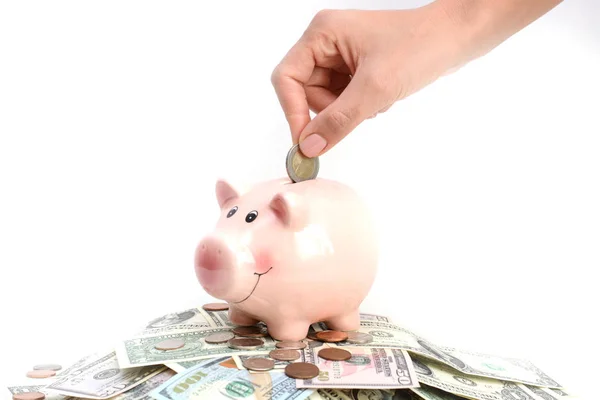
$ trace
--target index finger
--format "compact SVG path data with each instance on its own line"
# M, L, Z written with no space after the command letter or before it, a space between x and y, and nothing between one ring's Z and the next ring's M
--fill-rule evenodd
M282 108L291 130L293 145L298 143L300 134L305 127L310 121L309 108L304 87L304 84L307 83L315 66L314 54L311 47L307 44L305 40L301 38L289 51L272 73L271 80Z

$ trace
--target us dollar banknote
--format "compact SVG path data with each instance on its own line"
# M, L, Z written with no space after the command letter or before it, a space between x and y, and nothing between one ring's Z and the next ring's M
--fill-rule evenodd
M524 384L484 377L468 375L435 361L424 358L426 357L413 356L412 359L417 375L419 382L462 397L481 400L505 400L509 399L530 400L544 400L527 388Z
M178 373L183 372L197 365L205 362L205 359L199 359L201 360L187 361L171 363L166 364L168 367ZM233 359L225 357L225 361L219 363L222 367L228 368L239 369L237 365Z
M306 389L296 389L295 380L288 377L283 372L271 371L254 375L245 370L226 367L220 364L228 361L228 357L220 357L206 360L183 372L178 374L153 391L150 395L157 400L229 399L228 400L241 398L250 400L254 399L267 400L303 400L312 394L314 390Z
M85 358L86 362L75 368L69 368L69 374L59 378L47 386L47 389L62 395L93 399L105 399L113 397L130 390L167 368L163 365L122 369L119 365L115 352L111 352L94 354Z
M139 385L129 390L114 397L110 398L110 400L145 400L150 399L150 393L158 387L176 375L176 372L167 368L146 380Z
M325 388L321 389L317 389L317 391L307 398L310 400L420 400L420 398L413 393L405 389L394 390L378 389L336 389Z
M350 389L354 388L369 389L389 389L408 388L420 386L409 354L405 350L399 349L371 348L355 348L351 350L352 356L348 361L329 361L318 356L318 349L303 349L301 361L314 364L320 369L318 377L310 379L296 379L296 388L323 388Z
M119 365L123 368L127 368L163 364L176 363L184 361L190 361L239 354L260 354L275 349L275 341L269 337L262 338L264 345L255 350L241 350L229 348L227 343L214 344L206 343L205 338L214 333L229 332L229 328L213 328L195 331L137 337L125 340L117 344L116 349ZM155 349L155 345L167 339L178 339L184 341L184 346L174 350L164 351Z
M200 307L169 313L156 318L146 323L143 329L138 331L134 336L148 336L172 333L179 333L213 328L228 327L234 327L228 317L228 311L207 311Z
M446 392L437 388L425 385L421 383L419 387L409 389L417 395L419 399L430 400L464 400L464 397L460 397L452 393Z
M442 346L437 346L440 357L455 362L445 362L464 373L474 375L489 377L502 380L509 380L537 386L560 388L561 385L528 360L504 357L463 350ZM432 347L431 351L435 351Z
M534 393L540 398L546 400L566 400L575 399L578 397L567 394L564 390L551 388L539 387L534 386L530 385L524 385L527 389Z
M420 354L432 358L441 362L446 362L443 358L438 355L439 351L430 351L431 345L427 341L408 330L392 323L368 320L361 320L360 325L359 332L370 334L373 338L372 342L365 344L357 344L346 342L339 342L331 345L340 347L367 348L371 347L404 349L413 353ZM329 329L324 322L313 323L311 327L317 332Z
M532 363L526 360L502 357L480 353L460 350L454 348L436 345L406 329L392 323L373 321L361 320L359 331L373 335L373 342L364 345L340 342L335 345L339 346L366 347L372 346L377 347L401 348L416 354L425 356L443 363L467 374L517 382L546 387L558 388L562 386ZM327 330L327 326L323 323L311 325L315 331Z
M381 322L394 323L393 322L389 317L380 315L379 314L365 313L361 313L360 312L359 317L361 321L376 321Z
M29 393L38 392L42 393L46 396L44 400L74 400L75 398L68 396L64 396L48 390L45 385L16 385L12 386L8 386L8 390L9 390L11 394L16 395L14 394Z

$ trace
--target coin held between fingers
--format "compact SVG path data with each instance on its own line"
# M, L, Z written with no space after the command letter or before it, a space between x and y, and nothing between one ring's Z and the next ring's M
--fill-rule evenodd
M301 153L298 145L294 145L289 149L286 159L286 171L291 180L295 183L316 178L319 170L319 158L308 158Z

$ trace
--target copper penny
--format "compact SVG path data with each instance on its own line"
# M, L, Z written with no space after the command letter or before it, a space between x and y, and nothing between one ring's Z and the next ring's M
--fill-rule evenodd
M319 375L320 369L315 365L310 363L302 362L288 364L285 368L285 374L290 377L296 379L311 379Z
M345 361L350 359L353 355L348 351L343 349L335 348L326 348L318 351L318 356L324 359L334 361Z
M296 350L290 349L277 349L270 351L269 356L270 357L276 360L283 361L293 361L299 358L300 358L301 354Z
M224 311L229 309L229 304L227 303L210 303L203 305L202 308L207 311Z
M235 337L235 335L231 332L217 332L206 337L205 340L206 343L215 344L224 343Z
M38 392L26 392L24 393L18 393L13 395L13 400L44 400L46 396L45 395L44 393Z
M28 372L27 372L26 376L30 378L41 379L51 377L56 375L56 372L51 370L33 370Z
M318 339L316 335L317 332L311 331L309 331L306 337L314 341L323 341L319 339Z
M300 350L306 348L307 344L301 341L281 341L276 343L276 347L278 348L285 349L291 349Z
M180 339L168 339L156 344L154 347L158 350L162 350L166 351L179 349L185 345L184 341Z
M261 339L251 338L236 338L228 341L228 345L230 348L242 350L253 350L258 348L264 345L264 343Z
M267 358L261 357L252 357L244 360L243 363L244 367L250 370L257 371L267 371L273 369L275 364L274 361Z
M33 370L47 370L58 371L62 369L62 366L57 364L38 364L40 365L35 365L33 368Z
M325 331L317 332L316 336L319 340L327 342L340 342L346 340L347 340L348 336L345 332L332 330L327 330Z
M267 337L267 331L263 328L256 326L239 326L232 329L232 331L235 335L245 337Z
M351 332L346 332L348 336L347 342L355 344L367 344L372 342L373 340L373 336L369 334L360 332L350 331Z

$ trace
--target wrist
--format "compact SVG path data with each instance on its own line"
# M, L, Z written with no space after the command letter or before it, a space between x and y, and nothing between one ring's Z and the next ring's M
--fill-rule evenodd
M504 41L543 15L562 2L562 0L437 0L430 4L447 24L449 33L456 43L458 48L462 49L462 63L466 63L487 53Z

